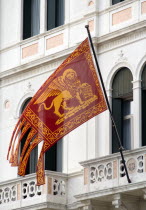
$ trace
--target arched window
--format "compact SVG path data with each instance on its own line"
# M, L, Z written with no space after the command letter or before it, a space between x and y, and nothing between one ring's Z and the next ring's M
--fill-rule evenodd
M146 63L142 72L142 146L146 146Z
M34 172L36 172L36 168L38 157L38 147L39 146L35 147L32 151L30 155L30 158L29 158L26 170L26 174L36 173ZM30 130L28 130L28 131L24 136L21 142L21 146L20 150L22 151L22 149L24 145ZM31 97L26 100L25 101L21 108L21 115L22 113L31 99Z
M131 149L132 135L132 123L133 117L132 119L133 109L133 100L132 81L133 79L130 70L125 67L120 69L117 73L114 78L112 87L113 91L112 98L112 110L115 121L121 140L124 149ZM112 153L120 151L119 150L117 140L117 136L116 136L114 128L113 127L112 136Z
M62 172L62 160L63 140L61 139L52 147L45 153L45 170L48 170ZM34 173L36 171L36 167L38 158L38 146L34 148L31 153L30 156L26 170L26 174ZM31 99L32 98L28 98L24 103L21 109L21 115L27 105ZM21 142L21 152L24 145L29 132L29 129L28 131L24 137L23 138Z

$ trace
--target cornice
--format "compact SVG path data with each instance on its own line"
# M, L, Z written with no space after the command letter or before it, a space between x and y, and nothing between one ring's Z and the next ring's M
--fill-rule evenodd
M112 154L105 156L97 158L92 159L85 161L80 162L80 165L84 167L88 167L88 165L93 164L97 164L101 162L101 161L105 161L110 160L108 161L119 158L121 157L119 153L115 153L113 154ZM140 153L141 151L141 153L146 151L146 146L142 146L144 147L137 148L139 149L127 150L122 153L127 157L130 156L134 154L135 155Z
M11 69L9 69L0 73L0 87L2 87L8 84L12 84L12 83L16 82L16 77L19 77L20 74L26 74L26 78L33 77L34 75L36 76L49 71L55 70L66 57L76 48L79 43L78 43L74 46L61 51L47 56L41 57L28 63L24 64L21 65ZM115 31L109 33L100 37L93 37L93 43L97 46L98 52L98 54L100 54L111 50L120 46L128 44L132 42L134 42L140 39L145 39L146 37L146 20L141 21L125 28ZM38 72L39 71L34 71L35 69L40 67L45 67L46 65L50 65L49 70L48 70L44 72L43 68ZM27 74L27 73L31 68L31 75ZM21 81L21 78L18 78L17 81ZM15 77L14 82L13 79L14 75Z
M125 1L118 3L114 5L112 5L106 9L99 12L99 15L102 15L109 12L113 12L112 11L120 9L120 8L128 5L135 2L138 2L140 0L125 0Z
M123 36L123 34L125 35L129 33L133 33L133 31L137 31L141 29L143 30L146 29L146 20L145 20L129 25L128 26L121 29L110 32L109 33L102 36L99 36L97 40L98 40L98 44L103 43L108 40L115 39L117 37Z
M69 22L64 24L64 25L54 28L48 31L45 31L45 32L29 38L24 40L20 40L18 43L18 40L10 45L5 47L1 49L0 48L0 53L5 52L9 50L11 50L17 47L21 47L20 46L28 44L36 41L44 37L57 33L61 32L66 29L67 29L72 26L83 23L89 18L93 17L99 13L96 11L89 11L87 15L84 15L84 14L79 18L70 20Z
M96 190L91 192L81 194L77 195L75 195L75 198L81 202L82 201L96 198L97 199L103 196L112 196L113 194L122 193L122 194L127 193L129 194L130 191L138 190L142 190L146 188L146 181L141 181L143 182L132 183L120 186L110 188L102 190L97 189L97 192Z
M21 75L23 75L22 78L23 81L26 78L24 77L28 78L40 75L41 74L46 73L46 72L55 70L63 61L76 47L76 46L73 47L69 48L61 51L61 52L56 53L40 58L25 64L19 66L5 71L0 73L0 87L2 87L8 84L11 84L21 81ZM45 67L47 66L48 68L46 69ZM30 70L31 68L31 72Z
M117 47L131 43L136 41L140 39L142 39L141 40L146 38L146 20L143 20L143 21L136 23L119 30L114 31L100 37L95 37L93 38L94 42L96 45L98 49L98 54L100 54L108 51Z

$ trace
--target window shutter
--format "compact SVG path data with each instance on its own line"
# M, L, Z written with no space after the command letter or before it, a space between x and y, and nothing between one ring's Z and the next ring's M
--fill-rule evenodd
M146 90L146 66L145 64L142 74L142 89L145 90Z
M35 173L36 171L37 164L38 158L38 147L35 147L32 151L30 155L29 166L29 173Z
M146 90L142 90L142 146L146 146Z
M56 171L57 167L56 166L56 158L57 148L57 144L54 144L45 154L45 170L47 170Z
M31 0L24 0L23 3L23 39L26 39L30 37L31 35Z
M56 159L57 163L57 170L58 172L62 172L62 161L63 147L62 149L63 145L63 139L60 139L57 143L57 161Z
M40 0L31 0L31 36L33 36L39 34L40 30Z
M47 0L47 30L49 30L53 28L55 28L55 15L56 1L54 0Z
M122 101L121 99L117 99L113 98L112 103L112 107L113 113L112 113L116 124L119 135L122 140ZM117 136L115 132L115 130L116 129L112 128L112 152L114 153L119 151L118 141Z
M125 0L112 0L112 5L119 3Z
M122 68L116 75L114 79L113 86L113 97L116 98L121 98L125 97L132 96L132 82L130 82L134 79L132 79L132 75L128 68Z
M57 27L64 24L64 0L56 0L56 21L55 26Z

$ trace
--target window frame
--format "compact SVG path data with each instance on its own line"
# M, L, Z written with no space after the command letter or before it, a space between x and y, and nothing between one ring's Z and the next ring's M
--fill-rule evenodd
M127 1L125 0L123 0L119 2L115 3L112 2L115 0L111 0L110 5L113 6L123 2L123 1Z
M123 135L124 111L124 101L133 101L133 90L132 83L129 82L132 81L133 81L133 76L129 68L125 67L121 67L116 73L113 79L112 86L113 91L112 96L112 111L119 134L121 141L123 147L124 142ZM128 148L128 150L133 148L134 141L133 136L133 130L134 132L133 125L133 114L129 114L124 118L126 119L130 118L130 129L131 127L130 136L130 143L129 141L130 148ZM112 153L118 152L119 151L118 148L119 147L117 137L114 128L112 128ZM123 80L126 76L127 80ZM127 83L125 82L123 81L127 81Z
M37 168L37 162L39 154L38 151L39 153L39 149L37 144L37 147L34 148L33 151L32 150L30 156L27 163L26 170L26 175L31 174L36 172L36 169L33 170L31 167L31 160L32 162L31 157L32 152L34 152L37 148L36 166ZM29 103L32 98L33 97L27 97L23 102L20 108L20 114L19 116L22 114L26 107ZM19 159L20 157L21 151L23 147L22 146L21 148L23 139L25 136L24 136L21 141L19 149ZM26 143L24 142L23 142L24 145ZM32 142L31 140L30 145Z

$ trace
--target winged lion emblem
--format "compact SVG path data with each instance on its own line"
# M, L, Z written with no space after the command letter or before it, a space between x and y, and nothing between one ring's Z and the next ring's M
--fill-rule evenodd
M64 116L65 115L60 113L60 108L62 107L63 109L68 111L73 109L75 107L68 107L67 102L68 101L71 99L76 98L80 106L81 105L82 105L86 99L88 97L83 97L83 87L87 85L87 83L83 83L83 85L79 79L78 80L77 73L72 69L67 69L63 72L62 76L60 76L54 79L48 87L43 93L34 103L35 104L39 104L38 111L39 112L43 110L43 109L48 110L49 110L52 108L54 108L54 114L58 116L60 118ZM47 107L45 101L51 96L53 97L52 101L49 107ZM93 95L91 90L90 92L88 88L89 93L87 94L90 99Z

